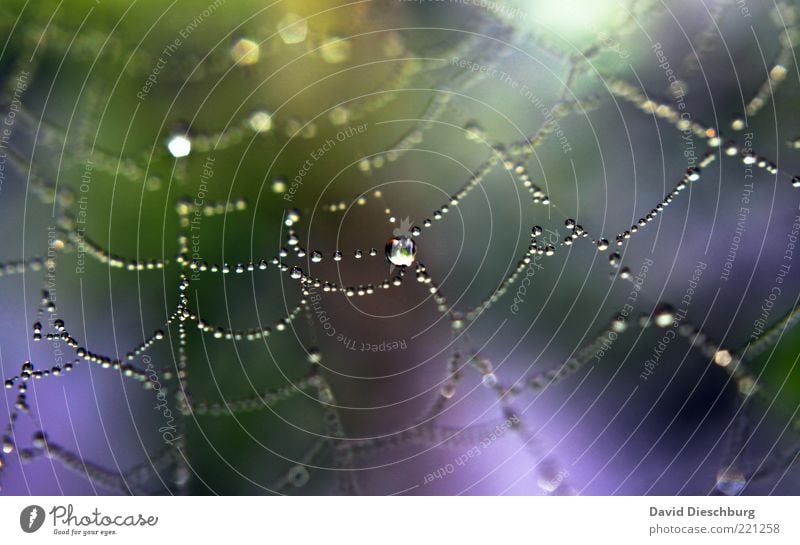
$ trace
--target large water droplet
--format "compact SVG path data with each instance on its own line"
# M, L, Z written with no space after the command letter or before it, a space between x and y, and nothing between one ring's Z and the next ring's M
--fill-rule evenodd
M413 240L404 236L398 236L389 239L386 245L386 257L389 262L396 266L409 266L414 262L416 253L416 246Z

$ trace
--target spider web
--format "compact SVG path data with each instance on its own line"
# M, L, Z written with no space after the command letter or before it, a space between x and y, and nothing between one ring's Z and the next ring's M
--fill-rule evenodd
M683 283L660 294L643 279L648 261L628 245L655 230L700 185L722 176L722 163L739 164L776 182L776 209L788 208L799 181L780 162L753 149L757 123L794 69L795 8L783 3L760 16L765 20L765 76L743 102L742 113L710 124L688 114L705 59L726 48L719 25L736 24L735 3L719 2L689 43L691 53L672 62L679 76L666 86L664 70L647 73L640 40L672 11L669 5L632 1L620 19L574 43L527 18L479 6L393 6L383 12L366 2L330 8L377 16L377 24L316 33L311 12L306 49L294 49L271 30L246 33L266 59L295 55L277 69L234 56L241 33L213 48L169 52L171 67L152 88L211 82L208 99L226 102L215 86L239 70L254 92L294 74L291 63L350 56L344 77L356 77L375 62L378 75L363 92L335 97L311 119L275 98L274 108L250 108L252 94L230 110L229 122L216 131L200 130L206 120L180 118L181 104L163 120L159 134L192 142L189 156L172 160L162 140L129 153L130 126L119 153L88 126L32 113L24 103L53 58L92 63L100 58L123 64L126 77L139 82L151 75L158 52L128 51L125 41L104 32L77 32L46 19L4 17L19 52L3 57L7 111L14 111L14 137L6 148L8 171L27 181L25 195L35 196L53 217L46 236L33 239L42 254L2 263L3 276L20 276L25 297L31 281L42 284L29 341L48 347L6 374L9 413L1 469L45 458L87 479L97 493L149 494L217 490L223 472L258 492L286 493L299 489L350 495L377 490L368 473L441 451L413 486L380 492L421 492L502 441L506 459L526 459L508 490L521 481L527 493L569 494L586 492L602 470L576 484L558 439L546 437L555 398L569 400L597 368L622 369L637 346L651 355L633 376L628 401L670 362L705 361L717 378L717 398L732 406L725 419L715 419L713 474L706 492L737 494L765 482L769 492L786 477L798 457L798 408L782 416L765 449L753 447L765 433L765 422L795 368L769 381L760 356L776 354L779 342L800 317L797 301L783 314L762 309L752 334L727 331L715 342L709 322L691 323ZM662 152L679 158L663 165L664 199L647 201L660 188L646 177L631 223L615 212L600 217L578 203L587 181L608 176L587 174L568 154L608 146L601 126L609 111L619 113L630 146L644 133L635 126L656 127ZM565 263L574 251L608 260L611 279L588 273L553 293L571 311L588 281L615 310L604 318L559 334L567 314L550 338L566 356L543 351L523 368L506 362L520 341L505 342L503 329L517 327L547 343L531 300L551 301L534 287L549 268ZM136 428L132 452L145 450L145 459L113 455L109 465L91 461L70 419L49 432L42 398L58 394L57 379L66 400L82 387L99 403L107 386L116 402L97 409L113 421L121 412L159 432L146 437ZM415 334L433 345L423 389L385 403L368 396L369 384L423 367L404 355L411 340L379 327L380 342L371 342L370 318L391 307L421 326ZM119 185L132 184L140 199L139 215L123 214L123 221L162 223L160 247L108 227L105 243L93 240L84 224L95 217L102 175ZM238 196L241 164L228 157L252 153L268 137L271 155L260 157L263 180L247 195ZM388 236L409 236L417 245L417 262L405 268L386 264L384 246ZM79 99L91 120L116 84L94 77ZM353 343L389 364L375 376L346 365ZM363 435L347 431L373 410L414 402L399 415L388 413L386 425L362 425ZM97 286L82 271L99 264L108 275L110 305L92 303ZM491 98L518 102L533 119L515 122ZM482 200L520 224L507 231L479 206ZM230 453L232 421L252 448ZM626 164L624 148L609 148L634 179L642 164ZM203 186L223 180L222 199L206 199ZM247 458L266 453L268 470L251 472ZM261 420L277 433L270 443L253 432ZM461 22L443 30L436 18L457 11ZM281 151L297 147L302 161L279 162ZM357 339L350 332L355 308L365 333ZM417 12L432 17L429 30L411 24ZM250 230L250 248L225 237ZM75 450L61 444L62 427L73 431ZM108 421L101 417L96 433L109 443ZM512 235L486 239L486 224ZM150 305L163 307L163 320L150 321ZM299 83L285 82L290 99L304 90ZM484 271L487 248L515 257L493 257ZM453 171L434 164L438 155L453 161ZM162 292L148 284L147 275L160 276ZM477 482L503 472L502 461ZM680 343L681 356L660 357ZM325 162L336 149L342 164ZM271 375L251 362L274 365ZM23 252L30 248L23 218ZM141 257L140 247L153 248L153 257ZM461 241L457 259L449 242ZM429 168L424 180L407 179ZM575 195L562 182L574 179ZM675 258L694 252L678 247ZM617 340L630 342L624 355ZM326 486L313 489L316 475Z

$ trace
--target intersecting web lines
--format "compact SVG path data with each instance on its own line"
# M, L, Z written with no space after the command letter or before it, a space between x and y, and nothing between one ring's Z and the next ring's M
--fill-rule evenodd
M553 8L511 3L321 3L302 8L227 5L216 2L193 6L192 13L92 10L73 21L48 13L22 13L2 62L6 119L12 119L3 147L3 277L8 326L0 339L6 406L0 485L15 492L158 494L217 493L456 494L768 493L789 491L797 484L798 418L795 334L800 289L793 260L800 219L793 99L797 96L797 69L792 47L797 15L789 3L745 15L730 2L708 9L650 2L601 2L566 26ZM125 34L107 32L125 19Z

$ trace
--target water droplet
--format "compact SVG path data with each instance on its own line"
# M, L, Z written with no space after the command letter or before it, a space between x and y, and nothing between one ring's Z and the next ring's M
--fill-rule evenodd
M33 434L32 441L33 445L38 448L44 448L47 442L47 438L46 434L42 431L38 431Z
M302 268L298 267L293 267L291 270L290 275L292 279L298 279L302 278L303 274Z
M285 220L285 226L291 226L300 221L301 215L300 210L296 208L291 208L286 211Z
M455 383L451 382L447 382L440 388L440 393L444 398L449 399L453 397L456 391Z
M551 472L545 473L539 472L537 480L537 484L544 492L551 493L555 491L559 487L560 483L560 475L556 472Z
M186 157L190 154L192 143L188 136L185 132L176 132L169 135L167 142L167 146L168 150L173 157L178 158Z
M657 305L654 314L654 322L656 326L663 328L669 327L675 321L675 309L671 305L664 303Z
M498 381L497 376L491 372L484 375L482 379L482 384L488 388L492 388L496 386Z
M315 263L318 263L322 261L322 253L318 251L313 251L311 254L311 261Z
M318 394L318 400L324 404L330 404L334 402L334 397L331 389L327 387L319 388Z
M260 49L259 44L251 40L244 38L240 38L233 46L230 53L234 63L243 66L255 64L258 62L260 55Z
M269 112L262 110L254 111L248 120L248 124L253 131L259 133L271 131L272 125L272 116Z
M314 364L322 362L322 356L321 351L317 348L310 348L308 352L308 362Z
M756 383L753 377L746 374L737 381L737 386L740 394L744 396L748 396L755 392L757 388Z
M351 49L351 42L336 37L332 37L324 42L320 47L320 52L324 61L333 64L344 62L349 58Z
M290 483L294 486L298 488L304 486L308 482L309 478L308 472L305 467L297 465L291 468L288 473L287 477Z
M722 468L717 474L716 488L723 494L730 496L739 494L743 489L746 483L746 479L742 472L734 468Z
M396 266L409 266L414 262L416 253L416 246L413 240L404 236L394 237L389 239L386 245L386 257L389 262Z
M272 191L275 193L283 193L287 190L287 186L285 178L278 176L273 179L271 186Z
M617 333L623 333L627 328L627 322L624 316L618 315L612 320L611 327L612 330Z
M308 25L307 21L298 15L293 13L287 13L279 22L277 26L279 35L285 44L295 44L305 41L308 33Z
M350 117L350 111L346 107L342 106L337 106L331 110L328 116L332 124L338 126L343 125L347 123ZM364 203L359 202L359 204L364 204L365 200Z
M729 350L721 348L715 352L714 357L714 363L722 367L727 367L731 363L733 359L732 355Z
M388 57L393 58L398 57L403 54L406 50L404 39L400 33L392 31L387 34L382 44L382 52Z
M184 485L188 483L191 477L191 471L185 466L182 465L174 469L173 478L173 482L179 486Z

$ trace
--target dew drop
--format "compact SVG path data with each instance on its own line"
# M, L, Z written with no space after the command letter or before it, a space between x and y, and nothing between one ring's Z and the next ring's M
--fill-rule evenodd
M38 448L44 448L47 443L47 438L46 434L42 431L38 431L33 434L32 441L33 445Z
M675 321L675 309L671 305L664 303L657 305L654 314L654 322L656 326L663 328L669 327Z
M722 468L717 474L716 487L721 493L729 496L738 495L743 489L746 483L746 479L742 472L734 468Z
M190 154L192 145L191 140L185 132L174 132L167 138L167 147L169 152L173 157L178 158L186 157Z
M324 404L330 404L334 402L334 397L331 389L327 387L319 388L318 394L318 400Z
M456 391L456 388L454 382L447 382L441 387L440 391L440 395L445 398L449 399L453 397Z
M727 367L731 363L733 359L732 355L729 350L721 348L715 352L714 357L714 363L722 367Z
M264 110L257 110L251 114L248 120L248 124L253 131L257 133L261 133L270 131L272 127L272 115L268 112Z
M744 396L748 396L754 393L757 388L756 383L753 377L746 374L737 381L737 386L740 394Z
M285 44L294 44L304 42L308 33L308 25L307 21L296 14L292 13L287 13L279 22L277 26L279 35Z
M298 488L304 486L308 482L309 478L308 472L305 467L298 465L291 468L288 473L287 477L290 483L294 486Z
M351 44L349 41L336 37L332 37L325 41L319 48L321 55L324 61L331 64L335 64L343 62L349 58L351 50Z
M322 362L322 356L321 351L317 348L310 348L308 352L308 359L309 363L316 364Z
M562 484L564 477L553 462L549 460L544 460L537 468L537 472L538 476L537 481L538 486L544 491L550 493L555 491Z
M389 239L386 245L386 257L389 262L396 266L409 266L414 262L416 254L416 246L413 240L404 236L397 236Z
M691 168L687 169L686 175L686 179L691 182L696 181L700 179L700 170L696 167L689 167Z
M343 106L336 106L328 115L328 117L334 125L344 125L350 118L350 110L349 110Z
M285 178L278 176L273 179L271 186L272 191L275 193L283 193L287 190L287 186Z
M301 215L300 210L296 208L291 208L286 211L285 220L285 226L291 226L300 221Z
M260 55L260 49L259 44L251 40L244 38L240 38L233 46L230 53L231 57L235 64L244 66L256 64L258 62Z
M191 478L191 474L190 470L186 467L181 465L175 469L173 476L173 481L176 485L181 486L187 484Z

